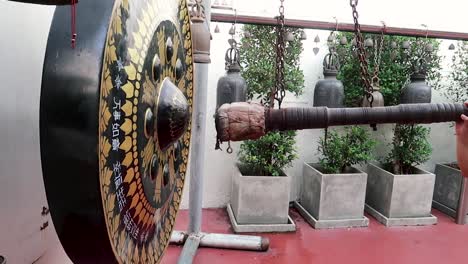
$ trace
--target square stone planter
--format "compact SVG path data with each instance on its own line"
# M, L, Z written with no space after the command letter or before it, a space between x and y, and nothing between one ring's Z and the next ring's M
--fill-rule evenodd
M416 173L409 175L396 175L381 168L379 164L368 164L368 178L366 196L366 211L373 216L380 222L387 226L433 225L437 223L437 218L431 214L431 206L435 182L435 175L431 173L414 167Z
M227 208L233 228L235 232L284 232L295 231L295 223L288 217L290 192L290 178L287 176L250 176L242 175L237 165L234 171L232 180L231 201Z
M369 221L364 215L365 196L366 190L367 174L355 168L350 168L349 172L341 174L326 174L322 173L319 164L304 163L302 188L301 192L300 201L294 204L303 217L316 229L328 228L351 227L368 227Z
M436 178L435 183L435 187L433 201L433 207L437 209L450 216L455 218L458 207L462 182L462 178L461 171L453 167L448 164L436 164L435 171ZM468 222L468 214L466 218L466 222Z

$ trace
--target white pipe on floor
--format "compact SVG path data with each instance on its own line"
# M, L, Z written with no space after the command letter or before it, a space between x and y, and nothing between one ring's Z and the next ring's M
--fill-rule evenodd
M200 241L199 246L205 247L216 248L230 249L241 250L262 251L266 251L269 247L269 239L258 236L237 235L231 234L200 233L197 237L200 237ZM192 235L179 231L174 231L171 236L170 243L178 245L184 244Z
M263 238L259 236L236 235L230 234L218 234L202 233L201 236L200 246L207 247L221 248L228 249L246 250L259 251L266 251L269 246L269 241L267 238Z

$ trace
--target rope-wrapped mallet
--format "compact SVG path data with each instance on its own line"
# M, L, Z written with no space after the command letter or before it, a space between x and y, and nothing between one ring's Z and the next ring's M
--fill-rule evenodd
M241 103L224 104L218 110L215 117L216 126L218 138L221 142L226 141L240 141L250 139L257 139L264 135L270 131L300 130L304 129L325 128L332 126L396 123L403 124L424 124L456 121L460 120L462 114L468 115L468 108L462 104L445 103L429 104L404 104L396 106L384 107L362 108L330 108L324 107L292 108L272 109L266 108L260 104L240 102Z

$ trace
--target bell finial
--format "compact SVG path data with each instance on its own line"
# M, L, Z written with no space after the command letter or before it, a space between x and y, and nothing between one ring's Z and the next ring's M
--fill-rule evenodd
M325 56L323 61L324 75L337 75L338 72L340 68L340 64L338 56L336 52L334 47L330 48L330 52Z
M237 47L237 42L233 39L229 39L228 41L231 47L227 49L225 56L225 62L226 68L228 71L240 71L240 58L239 51Z

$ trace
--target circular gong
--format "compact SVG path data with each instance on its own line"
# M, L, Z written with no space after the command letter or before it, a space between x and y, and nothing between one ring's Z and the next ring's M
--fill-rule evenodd
M156 0L130 0L105 1L81 0L78 5L78 36L76 49L70 49L65 27L68 23L67 9L58 7L51 27L45 61L41 99L41 145L43 172L52 217L60 239L65 250L74 263L158 263L169 242L182 194L189 154L193 83L192 47L189 15L185 0L170 1Z

